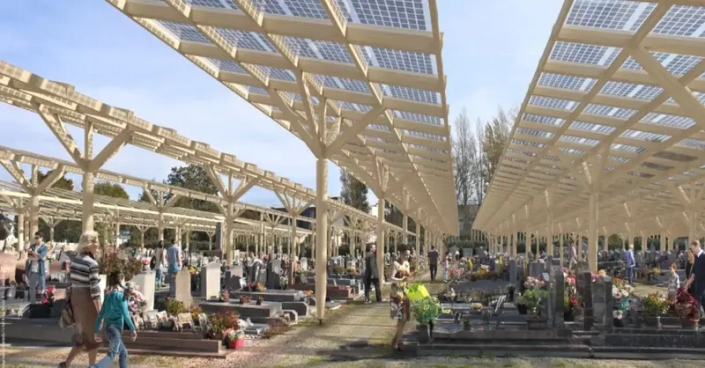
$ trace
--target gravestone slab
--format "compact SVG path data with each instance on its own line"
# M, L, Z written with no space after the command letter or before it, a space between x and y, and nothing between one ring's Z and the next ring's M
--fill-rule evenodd
M176 273L175 290L174 299L183 303L185 308L188 309L190 308L193 302L191 292L191 275L188 269L182 269Z
M221 276L220 262L212 262L204 267L200 271L201 275L200 279L201 283L200 296L206 299L209 299L213 297L219 297L221 289L220 281L221 282L220 274Z
M584 304L583 309L583 331L590 331L594 325L595 319L594 321L595 316L593 308L593 303L592 274L588 271L580 274L579 279L580 279L578 292L582 295L582 299Z
M265 285L267 289L280 289L280 278L282 274L281 259L272 259L267 265L266 281Z
M560 266L552 266L551 289L553 304L553 327L560 327L564 325L564 313L565 279L563 271Z
M133 277L134 278L130 281L134 284L138 286L138 291L140 291L144 298L147 303L146 310L154 310L154 301L156 286L156 272L152 271L147 271L145 272L141 272Z

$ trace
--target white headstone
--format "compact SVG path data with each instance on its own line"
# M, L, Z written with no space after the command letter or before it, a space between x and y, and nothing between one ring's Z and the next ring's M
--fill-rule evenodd
M218 297L220 293L221 287L221 267L220 262L212 262L201 269L201 286L201 297L206 298L206 301L212 297Z

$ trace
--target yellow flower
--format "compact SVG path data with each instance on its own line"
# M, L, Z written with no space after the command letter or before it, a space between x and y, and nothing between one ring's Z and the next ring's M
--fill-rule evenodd
M598 273L600 276L606 276L606 271L602 270L599 270Z

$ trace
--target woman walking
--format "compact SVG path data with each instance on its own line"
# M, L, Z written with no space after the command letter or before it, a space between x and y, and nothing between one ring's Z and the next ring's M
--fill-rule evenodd
M96 364L97 348L101 345L95 340L94 328L97 315L101 308L101 300L100 279L97 259L99 246L99 238L97 233L93 231L87 231L81 235L77 249L77 256L70 261L69 275L71 288L70 293L70 301L75 322L75 333L73 337L73 346L65 361L59 364L59 368L68 368L79 353L86 349L88 356L89 366Z
M392 282L391 289L391 300L390 317L397 321L395 336L392 341L393 347L400 351L403 345L403 331L406 322L410 320L410 303L408 298L404 292L406 282L410 276L410 265L408 261L410 254L407 248L403 247L398 260L393 262L390 274L390 278Z

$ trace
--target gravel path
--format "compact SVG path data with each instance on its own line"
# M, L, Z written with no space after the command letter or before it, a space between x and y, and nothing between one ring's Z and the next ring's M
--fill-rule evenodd
M484 367L518 367L561 368L565 367L588 368L701 368L703 363L692 361L621 361L533 358L495 358L490 356L472 357L442 357L410 358L392 351L389 345L394 332L394 322L389 317L389 308L387 303L365 305L358 303L352 303L327 313L325 323L319 326L316 320L302 322L299 326L281 335L270 339L249 340L246 350L232 354L227 360L190 359L149 356L134 356L130 358L130 367L175 367L186 368L207 367L211 368L228 367L248 368L261 367L281 368L314 367L348 368L403 367L455 368ZM65 348L21 349L15 348L5 350L6 363L3 368L38 367L54 367L69 351ZM432 293L439 291L444 284L426 284ZM87 363L84 357L73 365L81 368ZM424 274L420 279L428 282L428 274ZM406 328L415 329L413 321ZM386 289L382 296L389 295Z

